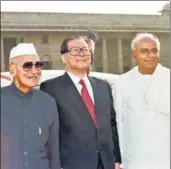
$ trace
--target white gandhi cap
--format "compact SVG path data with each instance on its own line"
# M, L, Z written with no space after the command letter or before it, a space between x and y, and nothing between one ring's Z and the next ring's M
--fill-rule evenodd
M21 43L11 49L9 59L16 58L14 57L25 55L36 55L38 58L38 55L34 46L32 43Z

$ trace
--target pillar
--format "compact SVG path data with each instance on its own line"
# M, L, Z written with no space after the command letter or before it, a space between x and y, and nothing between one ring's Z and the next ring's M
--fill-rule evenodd
M122 40L120 37L117 41L118 53L118 73L121 74L123 73L123 55L122 44Z
M4 42L2 36L1 38L1 72L4 71L5 71L5 65L4 52Z
M102 39L102 62L103 68L103 72L108 72L108 62L107 49L107 44L106 39Z

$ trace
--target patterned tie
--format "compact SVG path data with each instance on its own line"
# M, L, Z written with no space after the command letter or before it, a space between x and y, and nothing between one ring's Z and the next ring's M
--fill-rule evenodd
M86 86L84 80L81 79L79 83L82 85L81 95L84 102L91 116L93 121L97 128L97 123L96 118L94 105L91 98L89 94Z

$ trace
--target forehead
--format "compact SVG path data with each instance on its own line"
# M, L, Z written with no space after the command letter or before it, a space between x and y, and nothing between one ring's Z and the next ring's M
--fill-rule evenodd
M136 45L137 45L137 48L157 48L157 44L155 40L150 38L144 38L140 40L139 40Z
M88 47L88 45L82 37L81 39L77 39L69 41L68 43L68 47L69 49L73 47L81 47L79 48L84 47Z
M16 59L18 63L22 63L31 61L34 62L39 60L39 58L35 55L22 55L24 56L20 56L16 57Z

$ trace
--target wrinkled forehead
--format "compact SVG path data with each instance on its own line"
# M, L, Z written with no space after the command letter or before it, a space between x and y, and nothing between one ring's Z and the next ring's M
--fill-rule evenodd
M16 59L17 63L21 64L27 62L35 62L40 60L38 56L34 55L24 55L20 56L17 56Z
M151 38L146 37L144 38L143 38L137 42L136 46L138 46L136 47L141 49L142 48L148 48L146 49L150 48L148 49L154 48L158 48L157 44L155 40Z
M88 45L85 41L85 39L81 38L79 39L72 40L68 42L68 49L70 49L74 47L79 47L80 48L87 47L88 49Z

